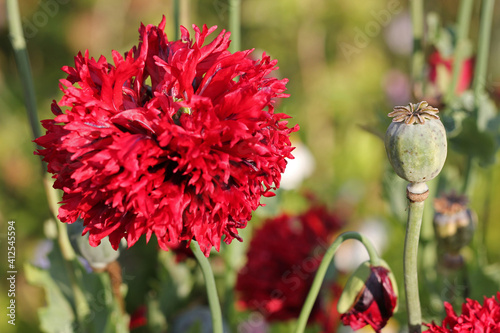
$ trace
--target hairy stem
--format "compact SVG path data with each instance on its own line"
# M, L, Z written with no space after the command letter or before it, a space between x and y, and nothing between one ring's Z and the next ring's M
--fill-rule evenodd
M426 184L414 184L410 183L407 188L407 194L410 201L406 231L404 251L404 282L405 288L409 333L420 333L422 321L419 293L418 278L417 270L418 272L418 250L421 226L424 209L424 202L425 198L419 198L417 202L412 195L419 197L428 192L428 188Z
M337 250L344 241L350 239L355 239L361 242L365 247L370 257L370 261L373 266L380 266L380 259L375 249L369 240L362 235L356 232L345 232L337 237L335 241L330 246L326 252L318 269L312 285L298 319L296 328L294 332L297 333L303 333L312 309L318 295L326 273L329 266Z
M210 310L211 310L213 333L223 333L222 318L222 314L219 299L217 292L216 287L214 276L209 262L201 250L198 243L194 241L191 241L190 247L194 254L199 264L203 274L206 286Z

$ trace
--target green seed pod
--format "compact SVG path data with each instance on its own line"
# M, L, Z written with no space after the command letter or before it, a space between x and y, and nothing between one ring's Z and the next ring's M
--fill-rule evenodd
M398 176L412 183L421 183L426 182L436 177L443 167L447 153L447 145L446 132L443 125L439 119L438 113L438 109L429 106L427 102L423 101L416 104L410 104L404 107L400 106L395 107L393 112L387 114L391 117L394 117L392 122L388 128L385 138L385 147L390 162Z

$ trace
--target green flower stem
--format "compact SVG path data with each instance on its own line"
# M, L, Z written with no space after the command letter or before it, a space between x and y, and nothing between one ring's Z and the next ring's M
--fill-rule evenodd
M180 38L180 5L179 1L181 0L173 0L173 15L175 38L174 40L179 40Z
M329 266L337 250L344 241L350 239L355 239L361 242L365 247L369 255L371 264L374 266L380 266L380 259L375 249L369 240L362 235L356 232L345 232L337 237L335 241L330 246L326 252L319 267L312 285L298 319L296 328L294 332L296 333L300 333L304 332L307 322L316 299L318 295L326 273Z
M232 53L241 50L241 0L229 0L229 29L231 33L231 43L229 49Z
M462 0L460 1L457 27L458 25L457 34L457 38L455 50L454 49L453 63L452 80L445 99L446 103L450 103L455 96L456 88L463 64L468 44L468 35L474 0Z
M206 286L210 310L212 319L213 333L223 333L222 316L220 304L219 299L217 292L216 287L214 276L209 262L201 250L198 243L194 241L191 241L190 247L199 263L201 269L204 277Z
M467 155L466 158L464 177L462 187L462 193L465 194L470 197L472 193L471 192L473 185L475 181L475 173L476 167L475 158L471 155Z
M17 0L7 0L7 15L9 23L9 33L23 87L25 105L32 130L32 134L34 139L38 138L41 134L37 112L37 108L32 73L25 41L22 28L19 8ZM57 218L57 212L58 208L57 203L59 201L50 181L45 172L45 167L42 161L42 173L44 186L51 213ZM71 247L66 246L70 241L63 239L59 241L65 260L72 260L74 257L74 252ZM60 233L59 237L67 237L66 232Z
M6 6L9 29L9 34L23 88L24 96L24 100L31 128L33 138L35 139L41 136L41 132L37 112L37 106L32 73L25 39L23 33L19 8L17 0L7 0ZM77 278L71 262L75 258L75 254L70 244L66 230L66 225L61 223L57 223L58 229L58 242L64 259L67 272L71 282L72 289L75 299L75 310L78 323L82 322L89 312L88 304L82 291L77 282ZM44 187L48 200L51 213L57 218L57 196L45 172L46 168L42 160L40 159Z
M493 13L495 1L493 0L483 0L482 4L480 22L478 48L474 73L473 84L474 106L476 118L480 116L477 114L481 111L480 105L482 97L485 93L488 60L490 44L493 19ZM467 162L462 190L463 193L470 196L473 186L474 176L477 170L474 156L467 156Z
M421 333L422 318L419 295L418 276L417 272L418 268L417 262L420 231L424 209L424 201L426 197L416 199L415 197L422 196L428 194L428 186L424 183L420 183L416 184L410 183L407 188L408 199L410 200L406 232L404 251L404 279L406 299L409 333Z
M410 0L410 10L412 23L413 33L413 51L411 61L411 72L414 88L422 89L422 95L423 93L423 89L424 81L423 83L424 67L425 62L424 55L423 41L424 35L424 5L423 0Z
M493 20L494 0L483 0L482 5L480 23L477 57L474 75L473 88L476 109L478 108L481 95L484 93L486 80L487 68L492 24Z
M32 72L22 27L18 3L17 0L7 0L6 6L9 29L9 35L13 49L19 73L23 87L24 96L24 100L32 132L33 140L41 136L41 131L39 125L39 120L37 114L37 110L35 92L32 76Z

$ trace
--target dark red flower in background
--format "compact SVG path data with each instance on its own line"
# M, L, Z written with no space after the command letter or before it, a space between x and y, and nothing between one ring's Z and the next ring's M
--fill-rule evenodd
M397 296L396 287L391 280L390 272L387 268L380 266L373 266L369 266L370 272L368 277L348 312L341 315L341 320L345 326L351 326L352 330L357 330L369 324L377 333L381 330L392 316L397 305Z
M98 245L107 235L115 249L123 237L131 247L144 233L149 239L154 232L161 248L165 250L183 240L196 239L206 256L213 246L218 250L222 239L227 243L239 238L237 229L244 228L252 213L260 204L260 196L272 196L271 190L277 188L286 165L286 158L292 158L289 134L299 128L288 128L285 114L274 113L274 99L289 96L284 93L287 80L267 77L277 66L265 53L258 62L249 58L250 50L233 53L228 52L230 34L223 31L210 43L204 46L205 40L217 27L199 29L194 25L195 37L192 41L186 28L181 27L182 39L169 42L164 32L165 22L164 17L159 26L140 27L140 43L122 56L113 50L113 65L102 56L97 60L89 58L88 51L75 57L75 67L63 67L68 76L60 84L64 95L59 103L53 102L54 119L41 121L48 132L35 141L44 148L37 152L48 164L48 171L55 174L55 188L65 191L58 216L62 222L73 223L80 216L83 220L91 245Z
M147 325L148 320L147 319L147 307L144 305L142 305L133 312L130 317L129 328L131 330L142 327Z
M282 215L276 218L265 221L262 227L256 231L251 241L247 255L248 259L246 265L239 273L236 285L236 289L239 294L239 299L238 303L242 308L261 312L265 317L267 321L282 321L298 317L311 286L318 267L326 250L329 246L328 240L341 229L342 224L337 216L330 213L322 206L316 206L299 216ZM310 321L323 322L327 319L322 311L321 304L316 304L310 316Z
M495 297L488 298L484 297L483 306L478 301L469 299L462 305L462 315L457 315L450 303L445 302L446 317L440 326L436 325L434 322L430 324L425 324L429 329L424 332L449 333L476 332L487 333L493 333L500 332L500 292L498 292L495 300Z

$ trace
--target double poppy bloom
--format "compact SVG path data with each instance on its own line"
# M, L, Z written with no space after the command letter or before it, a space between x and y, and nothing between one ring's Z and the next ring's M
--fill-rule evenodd
M239 271L236 287L239 298L238 304L242 309L260 312L268 322L296 319L299 315L312 284L317 270L325 253L329 246L330 238L340 231L343 224L337 216L331 213L323 206L314 206L303 214L296 216L285 214L265 221L252 237L247 255L247 264ZM327 332L334 332L340 318L335 308L340 293L337 285L333 284L330 288L332 296L332 302L327 303L318 299L311 313L310 322L319 323ZM287 243L291 246L282 246Z
M143 234L149 239L154 233L162 250L195 239L207 257L212 247L219 249L221 240L229 243L235 238L240 239L237 229L244 228L252 213L260 204L260 196L271 196L280 183L280 177L286 166L286 158L292 158L289 135L299 127L290 128L285 120L289 116L274 112L274 99L286 97L286 79L280 80L269 76L278 63L265 54L258 61L250 58L251 50L232 53L228 52L229 34L223 31L210 43L203 45L207 37L216 27L200 29L194 25L195 37L192 41L186 28L181 27L182 37L177 41L169 41L164 31L165 17L158 26L140 26L140 44L122 55L113 50L113 65L101 56L97 61L87 53L75 56L75 67L62 67L69 76L61 81L60 87L64 94L59 103L53 102L52 108L55 118L41 122L48 132L35 142L42 147L36 154L42 155L55 179L54 187L64 191L58 218L63 222L74 223L81 216L91 245L96 246L107 235L115 250L123 237L131 247Z
M496 300L494 296L490 298L484 298L483 306L476 300L467 299L465 303L462 306L462 314L457 315L449 303L445 302L446 317L440 326L434 323L429 324L425 324L429 329L424 332L431 333L447 333L470 332L500 332L500 292L496 294L497 298Z

